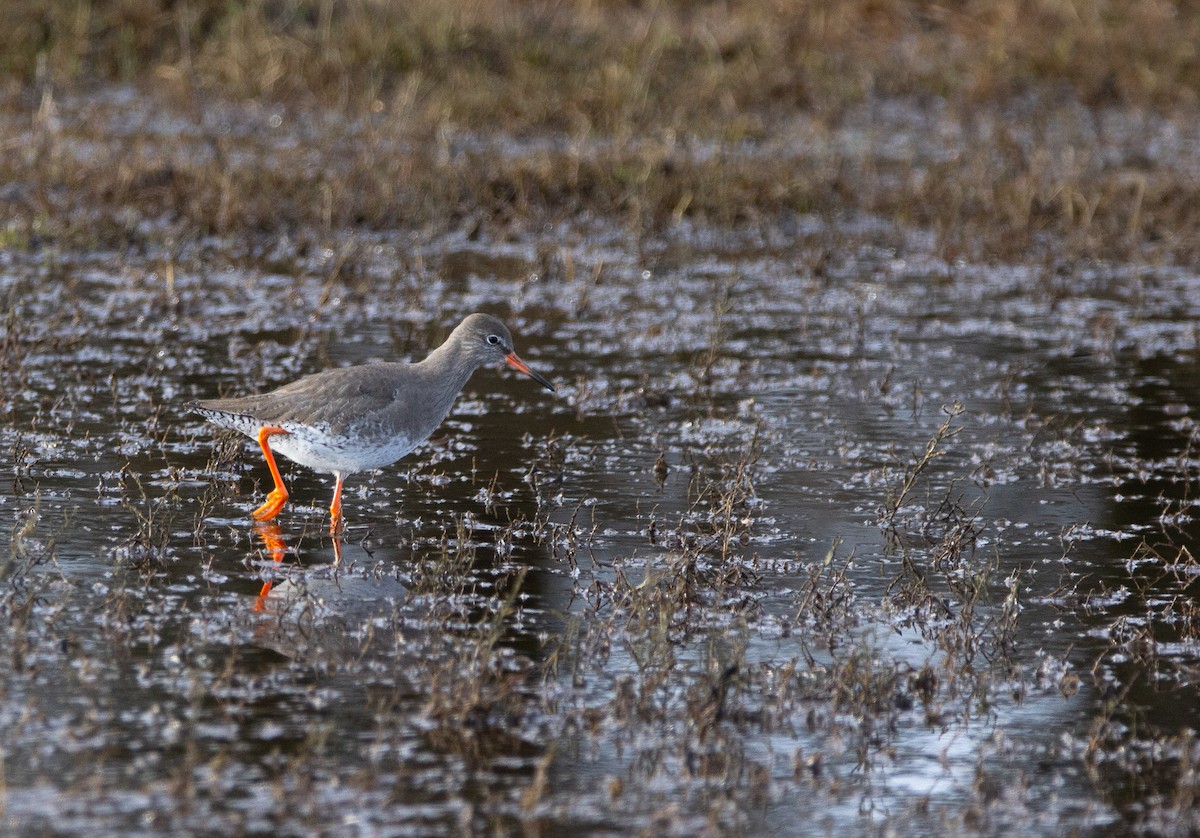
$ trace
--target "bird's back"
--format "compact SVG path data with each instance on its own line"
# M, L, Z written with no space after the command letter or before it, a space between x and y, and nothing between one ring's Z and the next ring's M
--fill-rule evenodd
M376 363L367 365L333 369L310 375L266 393L234 398L217 399L192 402L188 406L218 425L254 436L263 425L319 427L334 435L340 435L359 425L377 423L386 419L388 414L405 408L400 401L404 392L420 388L404 387L405 383L414 378L413 365L398 363Z

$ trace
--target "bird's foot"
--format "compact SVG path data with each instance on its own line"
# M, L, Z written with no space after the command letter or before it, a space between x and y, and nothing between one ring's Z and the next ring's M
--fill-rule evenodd
M265 503L255 510L252 514L253 518L260 521L272 519L278 514L285 504L288 499L288 494L282 487L278 487L269 493Z

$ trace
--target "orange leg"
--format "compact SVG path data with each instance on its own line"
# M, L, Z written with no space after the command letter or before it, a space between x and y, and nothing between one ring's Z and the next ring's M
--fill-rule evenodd
M341 497L344 480L344 476L339 472L335 475L336 477L335 490L330 509L331 520L330 529L331 534L336 534L342 523L342 508Z
M290 433L281 427L273 426L264 426L259 431L258 440L271 473L274 483L274 488L268 495L265 503L253 512L252 516L257 520L269 520L277 515L288 499L288 493L284 485L268 441L270 436Z

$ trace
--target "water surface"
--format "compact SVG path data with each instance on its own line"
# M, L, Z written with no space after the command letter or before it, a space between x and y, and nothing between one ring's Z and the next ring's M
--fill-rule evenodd
M1194 498L1198 299L1192 274L1168 267L943 264L916 241L904 255L873 243L869 225L794 219L769 232L680 229L647 242L598 224L488 242L459 234L417 241L355 235L348 268L329 278L343 252L305 252L283 239L259 259L223 253L220 241L195 242L172 253L6 253L0 278L5 297L1 442L12 468L0 494L14 537L3 575L4 654L0 674L5 819L13 831L456 833L465 830L699 831L954 830L1046 833L1188 822L1183 768L1195 757L1197 636ZM479 371L434 439L398 465L348 483L340 564L326 529L330 477L285 466L292 501L271 528L249 520L270 482L252 441L222 435L182 408L189 399L264 390L327 367L422 356L474 309L504 318L524 359L559 385L555 395L504 369Z

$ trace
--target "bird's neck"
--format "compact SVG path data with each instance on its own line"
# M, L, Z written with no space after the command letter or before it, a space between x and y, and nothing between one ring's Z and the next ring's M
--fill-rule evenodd
M477 364L473 363L467 352L455 340L448 340L432 352L417 365L434 381L438 382L435 399L438 403L435 408L444 415L448 413L455 399L477 368Z

